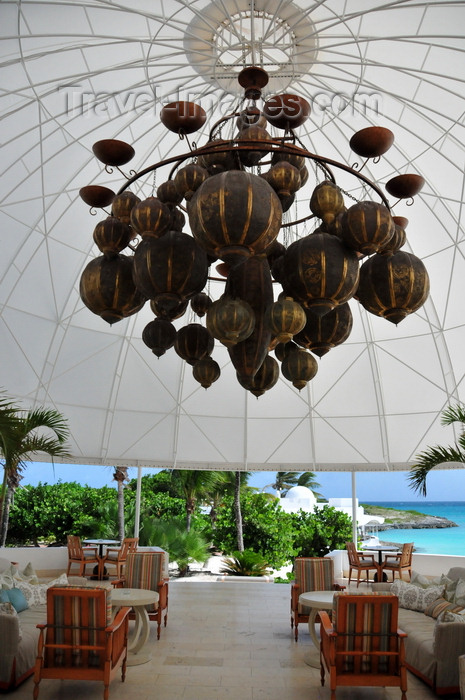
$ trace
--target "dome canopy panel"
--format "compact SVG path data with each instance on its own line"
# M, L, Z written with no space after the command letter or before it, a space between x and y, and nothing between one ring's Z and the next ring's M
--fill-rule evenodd
M463 309L465 270L464 214L465 163L463 42L456 30L465 23L465 5L447 2L345 1L342 12L340 0L233 0L154 3L147 0L109 4L100 0L68 3L38 0L1 4L2 129L0 304L0 386L27 408L42 404L58 409L69 420L73 463L190 468L283 470L353 470L408 469L416 454L428 445L445 442L439 415L447 404L465 400L465 316ZM300 142L309 151L360 169L364 160L350 150L352 134L369 126L383 126L395 134L394 144L378 161L368 160L361 172L379 185L395 215L409 218L405 250L420 258L429 272L431 291L425 305L397 326L368 313L355 300L349 301L355 322L349 339L318 360L318 375L300 392L280 374L275 387L257 399L239 385L226 348L217 341L212 356L221 368L221 378L205 391L173 348L158 359L141 341L143 328L154 318L148 302L138 313L110 326L84 306L79 294L79 278L87 263L100 254L92 239L93 228L108 212L91 213L78 194L81 187L95 184L119 191L126 177L95 159L91 145L102 139L118 139L133 145L136 156L120 169L129 177L149 165L188 152L188 142L161 125L160 109L171 101L193 101L206 110L208 122L189 138L192 148L206 143L211 126L221 117L242 107L237 75L251 63L266 69L270 77L263 100L281 91L299 95L311 104L311 116L296 131ZM387 196L385 185L398 174L421 174L426 184L412 202ZM319 167L309 161L309 183L299 191L285 221L308 217L311 190L326 177ZM134 181L128 188L142 200L152 195L170 173L171 164ZM349 173L333 168L348 206L372 193ZM314 219L282 229L278 239L287 245L315 229ZM224 282L211 265L207 291L215 300L224 292ZM189 310L173 324L205 323ZM234 120L223 126L222 138L234 136Z

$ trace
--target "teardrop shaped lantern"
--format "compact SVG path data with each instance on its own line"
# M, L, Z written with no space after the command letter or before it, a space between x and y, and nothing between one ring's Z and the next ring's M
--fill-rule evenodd
M107 256L112 256L116 255L126 248L133 236L133 232L129 225L124 223L115 217L107 217L106 219L98 223L95 228L93 234L93 239L101 252Z
M128 190L127 190L117 195L113 198L111 211L112 215L127 224L129 224L132 210L141 200L137 195Z
M290 297L282 295L270 308L267 314L267 321L272 333L278 343L285 343L292 339L295 334L302 330L306 322L306 317L305 312L301 305L296 302Z
M355 253L347 248L337 237L328 233L315 233L306 236L291 244L282 259L282 277L280 281L286 294L298 301L318 315L323 315L339 304L346 302L353 296L358 285L359 275L359 266L358 259Z
M210 177L201 185L189 203L188 210L190 225L195 239L209 254L218 257L227 262L237 262L237 258L247 257L264 252L278 236L281 223L282 209L279 199L273 189L264 179L252 174L239 171L228 171Z
M80 295L84 304L94 313L110 324L114 323L139 311L143 306L147 298L143 293L136 288L133 279L133 257L125 256L121 254L111 257L101 256L90 261L83 271L80 280Z
M267 259L263 256L252 256L232 268L228 276L225 292L227 296L245 301L252 307L255 317L255 324L253 332L244 340L227 349L239 377L245 380L255 375L267 355L271 340L271 331L265 321L265 314L273 302L272 279Z
M203 317L211 306L213 302L209 295L204 292L200 292L190 299L190 304L192 309L199 317Z
M406 240L406 233L404 229L399 225L395 224L395 228L394 233L392 237L387 244L382 247L379 251L380 254L391 255L399 250L405 244Z
M210 356L214 348L214 340L206 328L200 324L192 323L180 329L177 333L174 345L176 353L189 364L193 365L199 360L205 357Z
M395 225L388 209L384 205L370 201L363 201L353 205L343 215L341 221L341 234L344 241L350 248L365 255L370 255L382 249L391 239L395 230Z
M136 249L134 256L134 279L137 286L147 298L153 299L162 294L171 294L178 303L184 299L189 299L203 289L207 280L208 272L208 263L206 253L198 246L193 238L187 234L181 232L169 231L159 238L144 237Z
M261 143L271 140L271 135L266 130L266 129L257 125L253 125L240 131L238 138L239 144L243 141ZM245 144L240 146L239 157L243 164L249 167L255 165L270 151L264 145L264 148L259 150L255 148L248 148Z
M285 378L292 382L292 383L300 392L305 386L315 376L318 370L318 363L312 355L304 350L298 350L289 352L284 358L281 366L281 370Z
M320 318L307 308L306 312L306 323L304 328L294 336L294 341L303 347L309 350L321 358L325 354L331 349L345 342L349 336L351 332L353 324L353 318L349 303L340 304L340 305Z
M207 327L212 336L219 340L225 347L230 347L250 336L255 326L255 316L251 306L246 302L240 299L233 299L223 295L220 299L214 302L207 311Z
M244 378L239 375L237 377L240 384L258 398L260 396L270 389L274 387L279 378L279 366L276 360L268 354L264 361L253 377Z
M145 236L151 236L157 238L163 235L169 228L171 221L171 213L169 207L157 198L152 196L140 202L134 206L131 212L131 224L136 231Z
M170 321L159 318L156 318L147 324L143 330L142 335L142 340L152 351L157 357L161 357L169 349L174 345L176 338L176 328Z
M175 186L179 194L187 201L191 199L195 192L209 176L208 171L204 168L197 164L190 164L178 170L174 179Z
M193 364L193 376L201 385L205 389L209 388L213 382L217 381L221 374L220 368L217 362L210 357L204 357Z
M407 316L420 308L427 299L429 292L429 278L425 267L421 260L411 253L400 250L392 255L374 255L363 263L360 273L360 282L357 292L357 298L367 311L397 324Z
M336 184L328 180L325 180L314 188L310 201L310 208L312 212L324 222L326 226L330 226L334 220L344 209L344 199L340 189Z
M275 346L274 351L277 358L281 363L289 352L297 351L301 348L293 341L289 341L285 343L280 343Z
M273 165L266 175L266 180L276 192L282 201L282 197L289 197L294 194L301 187L301 180L299 170L289 162L285 161L279 161L274 165Z

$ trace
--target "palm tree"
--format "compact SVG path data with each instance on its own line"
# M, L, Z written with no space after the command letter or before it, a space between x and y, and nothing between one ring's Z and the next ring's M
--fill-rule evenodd
M125 482L129 481L128 472L128 467L114 466L113 480L117 481L118 505L118 536L120 541L122 542L125 536L125 525L124 502L124 492Z
M26 462L31 460L33 454L40 452L46 453L50 456L69 456L65 444L70 433L66 421L58 411L41 407L36 409L24 412L10 400L3 397L0 403L0 449L3 460L4 474L0 505L0 546L5 546L8 528L9 515L15 492L22 478L21 473L26 468ZM54 433L52 437L43 433L43 430Z
M193 515L198 501L203 502L209 499L221 478L219 472L206 470L180 470L174 469L172 472L172 477L181 497L185 499L186 517L186 530L190 531L192 515Z
M424 496L428 495L427 494L426 480L430 470L443 463L449 463L454 462L465 463L465 407L458 405L448 407L441 413L441 425L450 425L457 422L463 426L455 445L446 447L439 446L429 447L423 452L416 456L416 464L410 468L410 474L408 478L410 487Z

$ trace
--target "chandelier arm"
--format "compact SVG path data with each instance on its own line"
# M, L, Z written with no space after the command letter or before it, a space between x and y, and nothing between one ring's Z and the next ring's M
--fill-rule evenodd
M272 152L281 152L300 155L322 166L328 174L330 180L336 184L336 179L332 172L331 167L337 168L351 174L375 191L389 211L391 208L386 197L379 187L368 178L360 172L341 162L313 153L293 144L284 144L280 141L272 140L258 143L254 141L240 140L231 140L225 143L203 146L181 155L174 156L147 167L127 180L125 184L121 187L117 194L121 194L133 183L145 175L171 163L175 163L179 165L186 160L203 155L232 151L248 151L253 150L260 151L265 147Z

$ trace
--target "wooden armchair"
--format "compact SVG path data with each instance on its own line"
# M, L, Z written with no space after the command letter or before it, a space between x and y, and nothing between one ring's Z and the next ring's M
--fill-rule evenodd
M121 608L111 623L111 591L101 588L66 586L57 586L47 589L47 623L38 625L40 632L34 675L34 685L33 698L37 700L39 693L39 684L42 679L67 679L96 681L104 681L104 700L108 700L110 682L121 668L121 680L125 681L129 607Z
M347 542L346 546L348 554L349 564L349 586L350 584L353 570L357 571L357 589L361 581L362 582L369 583L369 570L375 570L379 581L381 581L380 570L380 566L375 560L374 555L367 554L358 552L353 542ZM366 578L361 580L359 575L363 572L366 572Z
M115 566L115 573L117 578L121 578L123 575L123 570L126 563L128 554L137 550L138 538L124 538L121 547L117 548L107 548L106 552L101 562L102 571L109 566Z
M79 565L79 576L85 576L86 565L93 564L98 567L98 573L100 577L100 570L101 560L98 554L98 547L83 547L79 536L67 535L68 560L67 575L69 575L71 566L74 563Z
M158 603L145 606L150 620L157 621L157 638L160 638L162 618L166 628L168 611L168 554L162 550L157 552L147 551L138 551L128 554L125 570L125 576L123 580L113 582L113 586L120 587L145 589L158 592L159 596ZM134 613L130 613L131 620L135 617Z
M298 623L308 622L310 610L307 606L298 603L300 594L312 591L337 590L342 590L346 587L338 585L334 580L334 563L332 558L326 557L297 557L294 562L294 570L295 580L291 587L291 629L294 628L295 641L298 641Z
M324 610L320 612L320 633L321 637L320 658L321 686L325 684L325 671L329 672L330 680L331 700L336 700L336 686L346 686L357 687L362 686L399 687L402 693L401 699L406 700L407 682L407 674L404 655L404 639L408 636L397 628L398 612L398 597L390 594L353 594L345 593L335 593L333 608L332 623Z
M403 579L402 573L405 569L409 575L409 580L411 579L412 565L412 558L414 543L404 543L401 552L396 554L387 554L381 568L382 572L391 571L392 573L392 580L394 581L396 572L398 574L400 579Z

